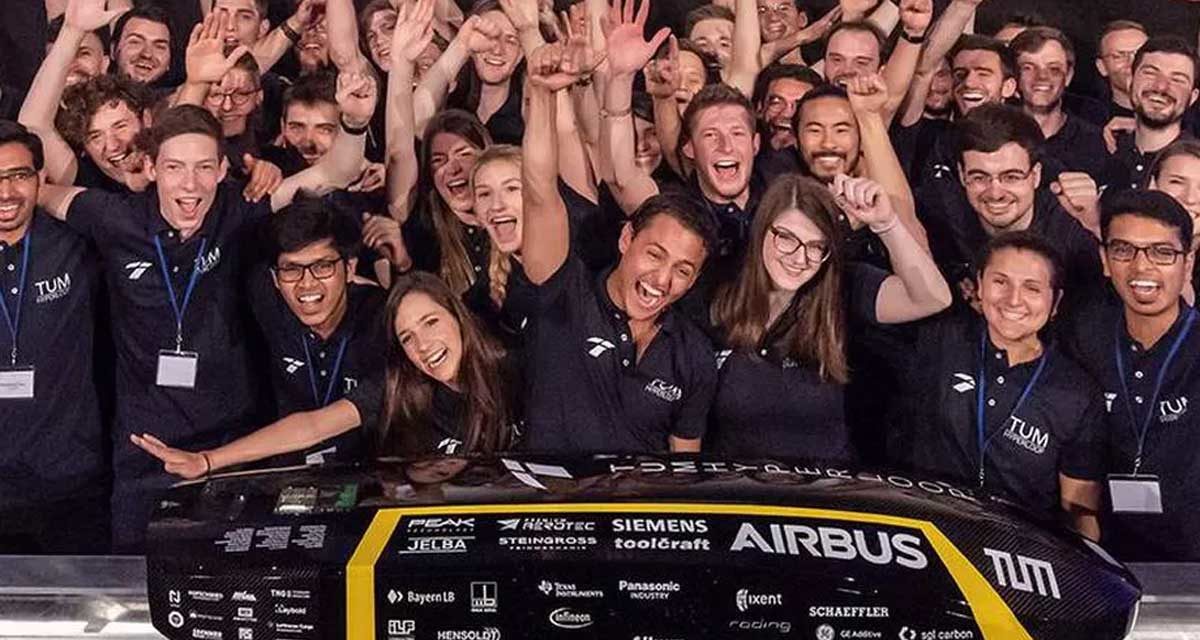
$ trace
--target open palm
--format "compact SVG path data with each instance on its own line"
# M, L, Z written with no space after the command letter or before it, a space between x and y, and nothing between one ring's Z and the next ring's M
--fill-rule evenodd
M650 0L644 0L635 15L633 9L635 0L616 0L610 11L605 24L606 30L608 61L611 72L615 74L632 74L642 69L651 59L670 34L670 29L663 27L650 40L646 41L643 34L649 10Z

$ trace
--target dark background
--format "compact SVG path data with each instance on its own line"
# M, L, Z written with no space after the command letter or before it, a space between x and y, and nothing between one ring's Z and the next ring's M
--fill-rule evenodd
M977 27L980 33L992 33L1008 16L1018 13L1038 14L1047 22L1064 30L1074 42L1080 57L1074 86L1075 92L1098 94L1102 86L1093 64L1096 48L1096 35L1106 22L1117 19L1133 19L1143 22L1152 34L1170 33L1180 35L1195 43L1200 22L1200 3L1187 0L987 0L980 9ZM23 90L29 85L44 53L45 31L44 0L2 0L0 18L0 84ZM182 66L183 42L192 25L200 18L197 0L149 0L168 10L174 22L176 73ZM664 24L680 30L687 11L701 4L701 0L658 0L652 8L651 21L655 26ZM814 20L836 4L836 0L798 0ZM271 0L271 15L274 21L287 17L291 0ZM934 0L939 12L950 0Z

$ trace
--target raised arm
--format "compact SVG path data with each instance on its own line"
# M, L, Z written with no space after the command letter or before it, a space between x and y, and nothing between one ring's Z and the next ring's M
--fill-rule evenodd
M725 79L726 83L738 89L748 98L753 96L755 81L760 70L759 57L762 44L760 26L756 0L735 0L735 18L732 55Z
M937 67L940 60L948 54L960 37L964 33L974 17L977 9L983 0L952 0L951 4L945 10L934 26L927 40L918 65L918 73L932 73Z
M889 96L886 110L883 114L885 123L889 124L902 103L909 90L921 54L922 44L932 21L933 9L933 0L901 0L899 9L900 29L900 37L882 72L886 83Z
M272 193L271 204L273 210L277 211L289 205L299 191L321 195L347 186L360 176L363 168L366 132L375 108L377 97L376 83L371 75L352 72L341 72L337 79L337 98L342 128L329 151L317 164L287 179Z
M362 73L366 72L369 66L359 47L359 32L353 0L326 0L326 14L330 60L339 71L353 71Z
M602 113L601 134L607 144L602 146L602 154L607 154L606 161L613 171L613 181L610 185L613 195L626 213L632 213L642 202L660 192L655 182L636 165L634 132L632 124L632 87L635 74L646 65L669 35L668 28L662 28L647 42L643 34L651 0L645 0L634 15L634 0L615 0L607 25L609 79Z
M385 116L387 149L387 185L390 215L399 222L404 222L411 211L418 174L418 166L414 144L415 133L412 80L416 60L432 40L434 31L432 27L434 0L419 0L401 5L394 30L390 54L391 70L389 74Z
M851 78L847 85L849 99L859 125L860 147L866 175L882 186L898 216L900 221L919 244L928 250L928 241L924 227L917 219L912 191L889 137L883 114L889 99L885 82L878 74Z
M760 49L759 60L760 68L764 68L777 61L794 49L825 38L842 14L841 6L835 6L818 20L793 34L768 43L763 43Z
M499 0L500 8L509 19L518 33L524 55L528 56L545 42L541 34L539 23L539 0Z
M646 90L652 96L655 131L664 158L677 175L682 176L686 175L681 159L677 152L679 140L681 136L682 122L676 99L676 93L682 85L679 64L679 51L677 39L673 35L669 39L666 57L651 60L644 72Z
M424 75L414 91L414 124L417 137L423 136L427 123L443 106L451 86L464 64L468 62L472 54L490 50L501 36L501 29L491 21L478 15L469 17L438 59Z
M52 183L73 184L78 169L74 153L56 129L54 122L65 88L70 66L86 33L102 28L119 15L122 10L105 10L105 0L70 0L66 8L63 27L39 69L35 77L18 116L18 121L42 139L45 150L46 176Z
M318 10L323 10L326 0L299 0L295 13L257 42L253 50L253 54L261 72L265 73L273 67L293 45L298 43L299 37L313 22Z
M528 82L527 87L528 110L523 141L522 190L524 219L522 245L523 267L532 283L541 284L550 278L568 258L570 241L567 211L558 189L558 157L556 128L557 92L574 84L578 77L559 44L549 44L538 48L529 57L527 63Z
M590 88L574 84L566 90L558 93L556 125L559 156L558 161L558 172L562 179L571 189L594 203L598 201L597 182L583 131L579 123L575 107L574 94L590 92ZM596 41L591 36L591 23L583 19L576 23L568 19L564 21L561 29L563 54L572 69L582 78L589 78L605 57L604 48L595 48Z
M831 186L836 200L846 214L867 225L882 241L887 248L893 273L884 280L876 299L876 316L879 323L890 324L908 322L932 315L948 307L952 301L950 290L928 251L916 241L901 222L892 207L890 199L880 184L872 180L838 175Z
M223 77L249 49L244 46L237 46L228 56L224 54L224 35L230 18L227 12L212 12L199 24L194 27L190 36L185 58L186 80L176 95L174 105L189 104L202 107L212 86L221 82Z
M131 442L162 461L166 472L187 479L200 478L223 468L257 461L276 455L304 450L361 425L361 416L356 406L348 400L341 399L321 409L294 413L243 437L211 450L200 452L193 452L172 448L151 434L130 435Z

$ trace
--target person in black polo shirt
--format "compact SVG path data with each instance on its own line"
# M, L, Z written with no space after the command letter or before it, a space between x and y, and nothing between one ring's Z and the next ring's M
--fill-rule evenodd
M797 175L780 176L766 193L752 229L749 250L738 279L720 291L712 307L712 317L728 348L717 353L720 382L713 411L712 449L726 455L757 458L774 456L811 458L843 462L854 458L845 417L843 388L850 378L847 353L849 314L868 324L908 322L939 312L952 302L951 292L927 252L900 222L887 195L877 182L839 175L830 187ZM886 244L897 276L860 263L848 261L838 219L844 212L870 228Z
M1148 39L1147 31L1141 23L1129 20L1115 20L1105 25L1100 31L1098 43L1097 70L1106 81L1108 93L1107 114L1103 121L1094 122L1098 125L1107 125L1112 118L1123 117L1132 119L1135 115L1131 99L1132 63L1137 52Z
M1140 188L1145 182L1154 154L1186 133L1183 127L1184 115L1200 96L1198 71L1199 67L1194 47L1178 36L1160 36L1149 39L1137 52L1132 67L1131 101L1136 114L1134 131L1117 135L1117 149L1107 162L1101 184L1113 191Z
M1030 230L1055 243L1064 259L1064 279L1068 302L1072 302L1101 278L1096 238L1063 209L1053 194L1039 185L1042 181L1042 133L1036 122L1017 108L1004 105L983 105L956 123L960 180L957 189L944 189L938 209L927 207L922 213L930 232L935 257L950 282L959 286L969 302L974 299L974 259L990 237L1007 231Z
M1123 561L1199 561L1200 557L1200 434L1193 409L1200 401L1200 336L1195 309L1180 297L1194 261L1192 250L1193 224L1189 214L1168 194L1137 190L1106 199L1102 214L1105 272L1119 300L1102 295L1094 296L1092 305L1074 321L1068 334L1072 351L1097 381L1103 394L1108 452L1108 511L1104 523L1104 545Z
M796 154L797 138L794 115L801 99L813 88L823 83L821 77L809 67L792 64L778 64L767 67L756 81L754 101L758 111L758 129L762 143L755 161L755 170L767 178L799 170ZM788 2L783 2L779 5L795 6Z
M36 208L43 166L41 140L17 123L0 120L0 316L0 429L6 440L0 448L0 553L104 553L108 547L108 505L103 433L96 389L92 380L94 300L99 276L95 256L83 238Z
M1064 278L1052 241L1025 230L997 235L988 242L979 258L978 289L982 314L957 314L919 325L905 376L905 425L890 452L896 462L1003 494L1049 521L1066 513L1078 531L1097 540L1103 466L1102 406L1090 377L1054 343L1046 341L1046 328L1062 298Z
M117 354L117 385L114 463L113 521L114 547L121 551L139 546L155 493L168 482L127 440L127 435L155 429L170 441L188 446L212 445L242 430L255 414L257 401L248 359L249 352L240 291L253 246L248 242L249 224L288 204L300 188L321 192L343 185L357 177L363 153L363 128L374 109L375 85L369 77L344 73L339 95L345 132L325 162L283 182L267 203L245 203L238 184L224 182L220 125L202 108L191 106L174 107L160 116L144 142L155 188L139 194L125 195L48 185L39 195L42 206L95 243L105 266Z
M699 451L716 379L711 345L703 333L671 307L695 283L713 244L712 220L703 212L681 206L670 197L659 196L648 199L625 226L619 241L621 258L615 267L593 276L571 252L568 213L557 188L557 150L554 143L557 92L573 84L582 65L566 58L560 45L546 45L530 55L529 107L522 167L524 214L522 253L526 275L537 288L537 311L527 349L528 369L532 378L528 387L526 448L535 451L561 452L642 451ZM641 39L647 4L633 21L631 10L609 35L609 63L616 69L631 69L650 57L655 47ZM607 114L628 128L630 112ZM753 120L742 119L740 125L752 132Z
M382 376L367 376L352 393L319 409L294 413L251 434L217 448L196 452L172 448L148 432L130 439L164 464L165 471L189 479L206 476L220 469L304 449L362 426L376 456L490 454L507 450L518 433L520 375L501 346L486 333L464 305L439 278L426 273L413 272L399 276L387 300L385 313L389 327L386 352L386 370Z
M1149 188L1165 192L1175 198L1189 214L1193 222L1192 251L1200 250L1200 244L1195 235L1200 232L1200 141L1193 139L1185 139L1174 142L1156 155L1150 174ZM1196 286L1199 280L1194 266L1191 276L1184 289L1183 295L1186 300L1194 303Z
M366 377L383 375L384 355L379 347L386 342L382 317L386 291L374 286L353 283L361 237L351 214L335 211L323 200L301 199L267 222L264 247L269 266L256 266L250 276L249 303L269 347L271 380L278 417L320 409L346 396L355 404L364 424L375 424L380 406L379 397L360 398L354 394ZM365 454L360 434L356 431L316 445L286 461L360 460Z
M1061 161L1063 171L1086 173L1094 179L1101 176L1107 154L1100 128L1064 109L1064 96L1075 75L1076 59L1074 47L1069 38L1059 30L1051 27L1035 26L1025 30L1011 42L1010 47L1016 56L1018 89L1023 110L1037 121L1046 139L1044 153Z

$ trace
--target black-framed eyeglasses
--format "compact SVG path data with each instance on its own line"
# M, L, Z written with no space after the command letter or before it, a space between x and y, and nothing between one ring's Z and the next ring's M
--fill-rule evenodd
M1015 187L1020 185L1028 179L1032 173L1032 168L1026 171L1012 170L1006 171L994 176L983 172L970 172L966 174L965 181L967 186L974 189L985 189L991 185L993 181L999 181L1002 187L1009 188Z
M38 173L33 168L27 167L21 167L8 171L0 172L0 185L9 182L15 185L21 185L27 183L36 177Z
M248 103L255 94L260 90L256 88L248 91L237 91L225 93L210 91L206 99L210 104L217 105L223 104L227 98L236 106L243 106Z
M831 255L831 248L822 241L816 241L804 242L788 231L777 226L772 226L770 229L776 250L783 255L790 255L802 250L804 259L809 263L814 265L824 263Z
M1144 252L1148 261L1159 266L1172 266L1187 252L1167 243L1157 243L1149 245L1139 245L1121 240L1111 240L1105 244L1106 254L1110 259L1121 262L1133 262L1139 253Z
M337 272L337 266L342 260L323 259L307 264L290 264L274 269L276 276L281 283L293 283L301 281L306 270L317 280L325 280L334 276Z

